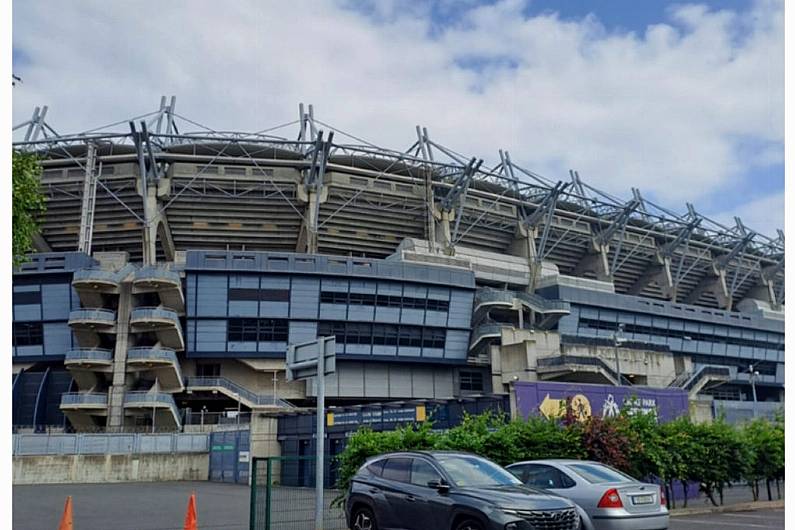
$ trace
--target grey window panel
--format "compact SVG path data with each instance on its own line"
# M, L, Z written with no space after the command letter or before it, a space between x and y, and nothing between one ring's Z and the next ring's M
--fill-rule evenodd
M259 289L259 276L255 275L247 275L231 274L229 277L229 288L244 288Z
M356 321L357 320L372 321L374 316L375 310L374 306L354 306L352 305L348 307L348 320Z
M454 390L453 371L448 369L434 369L434 378L435 398L452 398L455 394Z
M712 354L712 347L713 343L706 341L695 341L697 345L697 349L698 353L707 354Z
M42 320L41 311L41 305L37 304L27 304L23 305L14 305L14 321L38 321Z
M407 297L418 298L427 298L427 289L426 287L411 285L404 285L403 295Z
M187 348L188 352L195 350L195 322L189 319L186 323L186 329Z
M320 304L320 320L344 320L347 306L342 306L339 304Z
M433 370L430 368L418 367L414 367L412 381L412 395L417 398L433 398L435 393L434 390L434 383Z
M443 327L447 326L447 313L436 311L426 311L425 324L429 326L434 326Z
M437 287L428 287L428 293L427 297L430 299L447 300L450 298L450 289Z
M727 344L726 347L726 355L729 357L739 357L740 355L740 347L737 345L731 344Z
M226 316L227 306L227 280L226 276L219 276L199 275L197 282L197 304L196 312L198 316Z
M684 321L680 320L670 320L669 323L669 329L671 330L675 330L680 331L684 330Z
M257 346L257 351L262 352L284 352L286 357L287 346L287 342L269 341L260 341Z
M17 356L36 356L44 354L44 350L42 345L34 345L30 346L19 346L15 347Z
M398 356L405 357L420 357L422 354L422 348L418 347L406 346L398 346Z
M361 355L370 356L372 346L363 344L345 344L345 353L348 354Z
M389 397L389 365L382 363L364 363L364 397Z
M13 292L37 292L41 290L40 285L12 285Z
M81 306L79 296L74 288L70 288L71 298L71 309L74 310L79 309Z
M233 342L229 341L228 344L228 351L233 352L253 352L257 351L257 342Z
M751 347L739 345L739 356L743 358L753 358L753 348Z
M259 317L284 318L288 318L289 304L288 302L280 302L264 301L259 303Z
M344 292L348 292L349 286L348 280L343 280L328 278L322 278L321 285L321 290L323 291Z
M64 355L72 346L72 332L67 323L45 323L43 326L44 351L46 355Z
M374 320L377 322L398 323L401 322L401 309L397 308L381 307L376 307Z
M372 281L350 280L350 292L376 294L377 286L376 282Z
M652 318L649 316L640 315L636 315L635 318L635 324L641 326L645 326L650 327L652 324Z
M253 301L229 301L229 317L254 317L258 316L259 302Z
M290 289L290 281L289 277L281 276L262 276L260 280L260 288L265 289Z
M381 356L397 356L397 346L383 345L373 345L372 350L372 355Z
M422 325L424 320L424 310L412 309L403 309L400 319L401 323L418 325Z
M724 356L728 354L727 349L728 344L719 342L714 342L713 345L712 353L713 355L717 355Z
M715 326L711 324L705 323L700 323L699 330L700 333L703 334L714 335L715 333Z
M224 352L226 349L226 341L216 341L197 337L196 352Z
M618 323L634 324L636 320L636 318L634 314L628 313L618 313ZM604 320L604 318L601 319Z
M377 290L378 294L383 294L397 296L401 296L403 291L402 284L398 283L388 282L378 282L377 286Z
M444 358L444 349L438 348L423 348L422 355L425 358Z
M43 285L41 290L42 308L42 319L47 320L68 319L70 308L70 284L53 284L51 285Z

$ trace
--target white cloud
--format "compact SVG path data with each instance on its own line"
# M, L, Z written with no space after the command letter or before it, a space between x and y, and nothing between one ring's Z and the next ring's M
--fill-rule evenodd
M210 126L225 129L256 130L296 118L298 101L314 103L320 119L387 147L406 148L413 142L415 124L427 125L433 138L459 151L495 161L497 149L508 148L514 160L552 178L566 179L566 169L575 167L589 183L624 197L632 185L666 205L698 200L728 189L752 167L769 158L783 141L783 1L758 1L750 13L716 12L697 5L671 8L668 20L648 28L644 34L608 32L593 15L578 21L563 21L552 15L528 17L522 13L526 1L510 0L468 9L452 26L432 32L426 9L407 2L376 3L369 15L328 2L152 2L57 1L21 2L14 2L14 44L29 60L18 68L25 82L14 90L14 122L26 120L35 104L49 104L51 123L61 131L78 131L155 108L161 94L178 95L178 112ZM752 138L766 149L757 155L738 155L737 138Z
M724 212L713 216L715 220L726 226L731 227L735 226L734 216L740 217L744 225L765 236L776 238L777 234L776 230L784 228L784 206L785 200L783 192L765 195L745 203L729 212Z

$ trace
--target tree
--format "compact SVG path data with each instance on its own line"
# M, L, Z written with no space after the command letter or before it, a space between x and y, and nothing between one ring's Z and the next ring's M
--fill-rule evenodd
M46 210L46 204L45 199L40 190L40 183L41 167L35 155L14 151L12 159L12 253L14 266L21 264L25 259L25 255L31 251L33 246L33 239L38 230L37 217Z

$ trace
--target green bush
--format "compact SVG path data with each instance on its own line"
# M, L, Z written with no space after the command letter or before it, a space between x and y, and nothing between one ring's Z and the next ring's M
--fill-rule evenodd
M655 413L634 413L624 410L619 416L608 418L593 417L583 422L573 421L570 414L559 420L533 416L528 419L509 420L505 415L487 413L476 416L466 415L460 424L443 432L433 431L432 421L402 427L393 431L375 432L363 426L349 438L346 448L338 457L338 487L346 491L352 477L367 458L387 452L417 450L454 450L476 453L503 465L519 461L553 458L591 459L616 467L640 479L660 478L668 492L677 480L687 489L689 482L696 481L714 504L723 503L723 489L734 481L745 480L753 486L766 480L770 497L770 482L784 477L784 431L783 416L775 421L759 419L741 426L728 425L722 418L710 423L693 423L687 416L665 423L658 423Z

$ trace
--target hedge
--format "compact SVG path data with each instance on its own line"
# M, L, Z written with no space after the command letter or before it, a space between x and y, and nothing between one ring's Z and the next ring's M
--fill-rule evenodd
M338 457L338 487L345 492L352 477L367 458L387 452L417 450L457 450L476 453L503 465L523 460L554 458L588 459L605 463L641 479L655 481L664 485L673 504L672 492L675 483L680 482L686 493L689 485L696 482L714 505L722 504L724 487L741 480L751 486L755 501L759 496L760 481L766 483L768 499L772 499L771 484L784 478L784 414L778 414L774 420L759 419L737 426L728 424L722 417L710 423L693 423L688 416L660 424L654 413L633 413L624 409L619 415L610 418L592 417L580 423L570 413L556 420L533 416L527 419L508 420L507 416L489 413L476 416L466 415L460 425L442 432L434 431L432 421L404 426L392 431L377 432L363 426L350 437L344 450Z

